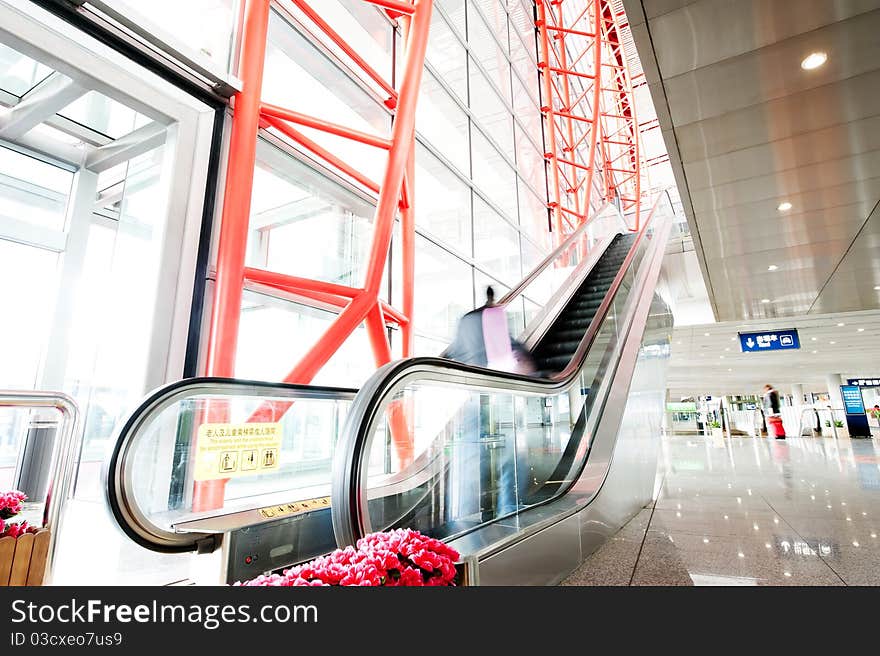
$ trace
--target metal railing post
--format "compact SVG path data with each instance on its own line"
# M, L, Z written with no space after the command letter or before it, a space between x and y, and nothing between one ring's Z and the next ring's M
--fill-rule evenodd
M72 483L76 466L74 454L79 453L78 444L80 436L78 429L79 410L75 401L68 395L58 392L0 390L0 407L7 407L33 409L40 408L51 408L60 412L62 416L58 431L58 436L52 456L51 475L45 500L43 521L49 530L49 544L46 565L45 583L51 583L57 539L60 529L64 506L71 493Z

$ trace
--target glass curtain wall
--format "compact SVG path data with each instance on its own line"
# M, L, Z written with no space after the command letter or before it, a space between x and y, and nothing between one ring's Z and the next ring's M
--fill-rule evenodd
M436 355L449 343L459 316L484 302L485 285L492 284L499 295L513 287L550 249L546 178L532 2L487 0L436 0L417 112L416 189L415 355ZM263 132L258 147L248 249L248 265L345 285L362 285L375 207L375 194L332 170L272 129ZM280 3L271 13L263 88L263 100L381 136L389 133L392 120L379 87L363 75L290 4ZM332 320L334 311L297 298L272 298L255 287L245 294L236 374L273 380L283 378ZM321 0L318 12L381 74L392 80L402 57L402 35L383 12L358 0ZM359 329L314 382L359 386L375 368L363 329ZM297 129L374 180L380 180L386 155L379 150L297 125ZM395 242L386 272L387 296L398 308L401 302L398 246ZM522 308L513 309L511 329L517 334L524 328ZM396 333L391 336L394 355L401 353Z

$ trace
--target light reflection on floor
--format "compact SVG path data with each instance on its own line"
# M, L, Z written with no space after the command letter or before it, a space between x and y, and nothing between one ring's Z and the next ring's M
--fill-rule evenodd
M621 533L594 553L564 584L578 585L880 585L880 447L875 439L791 438L784 441L749 437L726 439L721 444L699 437L663 438L660 466L662 478L657 501L639 513Z

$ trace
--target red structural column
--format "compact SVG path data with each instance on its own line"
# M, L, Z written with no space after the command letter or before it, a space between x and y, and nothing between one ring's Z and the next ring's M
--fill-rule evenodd
M403 315L409 319L407 323L401 326L402 338L402 357L408 357L412 356L413 340L414 295L415 258L415 138L413 134L413 144L407 164L407 205L401 209L401 239L402 261Z
M562 223L561 202L561 185L557 157L556 131L555 118L553 106L553 92L550 65L551 66L548 27L548 13L545 6L545 0L537 0L536 6L538 18L540 53L539 71L542 76L543 96L542 109L545 115L545 137L547 144L547 152L551 161L550 171L551 179L550 189L554 199L550 202L553 213L554 219L553 224L557 233L557 238L561 243Z
M260 112L260 101L267 36L270 0L245 0L239 73L243 89L235 96L230 141L230 156L227 167L217 256L215 290L207 357L207 375L233 377L239 323L245 261Z
M242 39L239 72L243 89L235 96L230 143L230 156L227 168L217 256L215 289L207 356L206 373L210 376L233 377L244 276L245 260L260 111L260 100L269 16L269 0L246 0L243 10ZM195 512L222 507L227 479L194 482L192 506ZM226 420L226 404L214 403L206 411L207 421L221 422Z

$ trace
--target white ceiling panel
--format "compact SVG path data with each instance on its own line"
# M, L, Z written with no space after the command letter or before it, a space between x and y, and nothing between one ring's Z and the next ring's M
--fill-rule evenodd
M678 144L683 162L690 162L765 143L873 116L880 115L880 69L865 74L770 101L676 128ZM671 124L660 122L665 127Z
M848 0L835 2L827 0L713 0L706 2L690 3L662 15L652 16L652 31L657 42L675 46L658 49L658 59L666 77L672 77L759 49L789 38L880 8L880 0ZM709 23L725 27L719 30L691 30L692 25L704 25Z
M645 23L633 32L643 68L652 72L651 97L660 110L658 116L707 291L718 321L877 308L880 267L880 238L871 215L880 196L880 0L697 0L693 2L642 0L636 15ZM827 52L827 62L807 72L799 66L805 55L815 51ZM778 210L783 201L792 204L789 210ZM628 9L639 0L626 0Z
M769 142L689 163L684 162L691 192L725 183L773 174L779 171L796 169L811 164L819 164L853 155L880 149L880 114L865 119L837 125L818 131L800 134L796 136Z
M674 126L682 125L828 84L874 70L880 55L880 9L767 46L763 48L673 77L668 76L662 64L662 59L658 57ZM799 63L809 53L822 50L829 54L827 63L818 70L802 71ZM659 45L651 30L654 48L678 49L681 43L691 38L685 31L675 39ZM686 27L692 35L696 26L691 25Z

